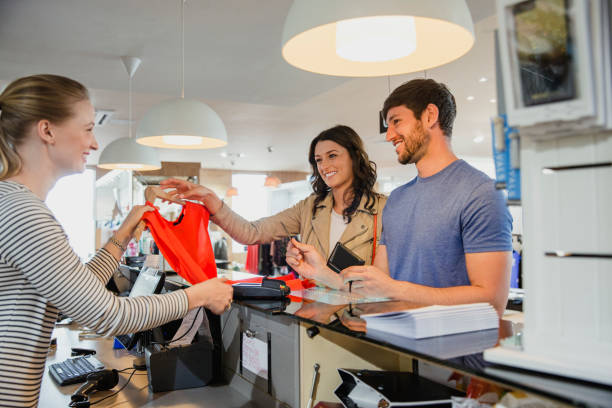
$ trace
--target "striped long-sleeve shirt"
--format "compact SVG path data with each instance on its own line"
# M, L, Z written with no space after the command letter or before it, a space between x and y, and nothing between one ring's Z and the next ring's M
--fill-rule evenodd
M141 331L183 317L188 309L187 297L183 289L169 294L127 298L118 298L105 289L105 285L118 265L113 256L103 248L87 264L83 264L69 245L67 236L44 202L22 185L11 181L0 181L0 407L28 407L37 405L42 377L53 327L59 310L70 316L77 322L107 336Z

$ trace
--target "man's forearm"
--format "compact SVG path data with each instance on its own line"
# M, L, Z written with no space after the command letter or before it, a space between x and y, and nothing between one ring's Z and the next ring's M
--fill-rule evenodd
M484 288L476 286L461 286L442 288L437 288L425 286L403 281L397 281L392 290L391 297L394 300L399 300L427 304L450 305L459 304L485 302L490 303L496 310L501 317L505 309L507 300L507 296L499 296Z

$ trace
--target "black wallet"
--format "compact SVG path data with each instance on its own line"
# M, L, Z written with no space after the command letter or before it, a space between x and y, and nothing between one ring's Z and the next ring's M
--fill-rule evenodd
M365 261L362 259L340 242L337 242L328 260L327 265L328 267L337 273L340 273L342 270L351 266L360 265L364 265Z

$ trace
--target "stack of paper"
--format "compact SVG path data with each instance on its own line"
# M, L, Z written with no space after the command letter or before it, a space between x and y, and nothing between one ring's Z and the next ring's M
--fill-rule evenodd
M496 345L498 341L498 329L493 329L473 332L453 334L444 336L431 337L422 339L410 339L406 337L392 333L373 330L368 328L367 333L367 337L400 347L441 359L448 359L466 356L479 353Z
M392 333L399 336L416 339L497 328L499 327L499 318L494 308L489 303L476 303L450 306L443 306L437 305L394 312L360 315L367 323L367 330Z

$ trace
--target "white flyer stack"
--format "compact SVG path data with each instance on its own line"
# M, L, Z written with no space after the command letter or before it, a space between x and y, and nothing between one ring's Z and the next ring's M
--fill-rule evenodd
M489 303L476 303L448 306L437 305L392 312L360 315L367 322L367 332L374 331L392 333L399 336L418 339L467 332L499 328L499 318L494 308Z

